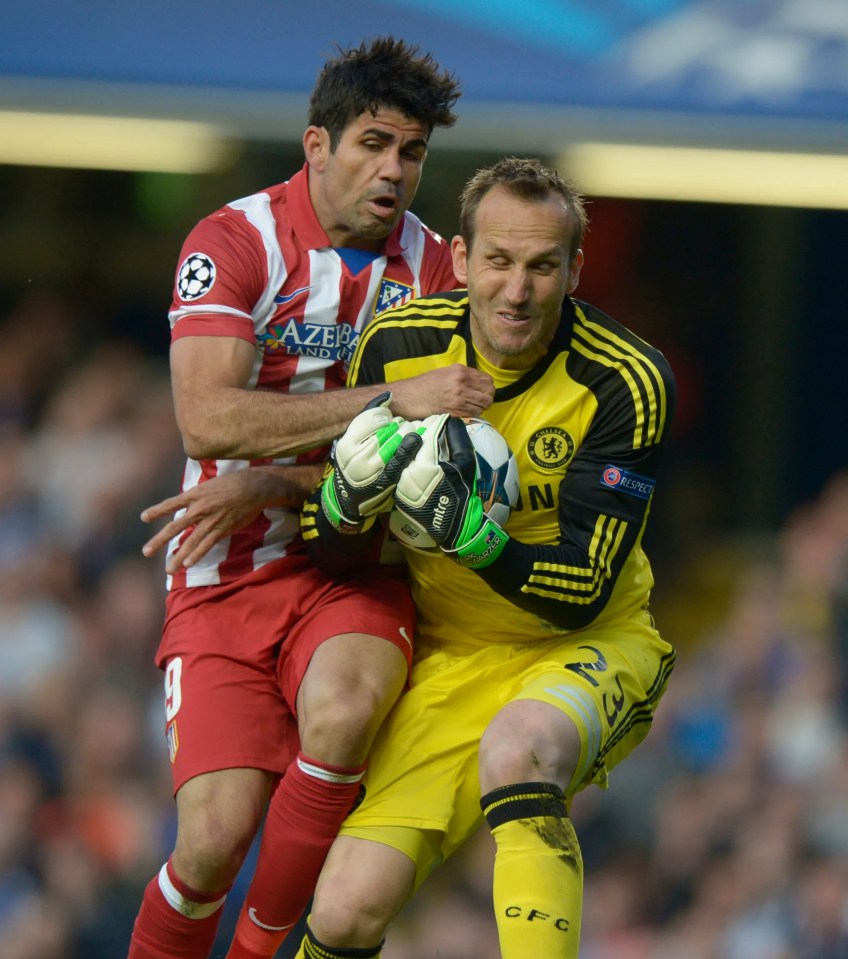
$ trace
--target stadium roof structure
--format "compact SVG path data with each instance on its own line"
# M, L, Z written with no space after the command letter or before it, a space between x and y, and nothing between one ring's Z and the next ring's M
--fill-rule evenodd
M214 124L229 138L297 142L302 135L309 92L325 58L333 49L383 34L399 35L429 51L460 78L464 90L457 127L434 134L439 149L535 153L554 157L586 142L848 155L848 0L380 0L240 0L139 0L129 5L108 0L4 0L0 8L0 111L157 118Z
M0 13L0 106L125 110L157 115L199 116L220 121L252 136L275 138L301 134L308 92L332 44L356 44L364 37L393 33L420 45L462 78L462 122L444 139L464 148L557 148L576 133L652 136L751 145L756 141L783 146L848 147L848 2L841 0L464 0L319 0L299 4L284 0L184 0L138 0L131 5L105 0L4 0Z

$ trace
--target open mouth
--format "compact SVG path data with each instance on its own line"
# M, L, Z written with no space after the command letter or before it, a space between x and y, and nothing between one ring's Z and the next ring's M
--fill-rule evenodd
M392 214L398 209L398 198L387 195L380 195L382 196L372 197L369 201L369 205L373 208L380 214Z

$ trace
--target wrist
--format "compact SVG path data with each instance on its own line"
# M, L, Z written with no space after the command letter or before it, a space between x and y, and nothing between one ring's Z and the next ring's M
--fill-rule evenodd
M248 476L253 478L256 502L257 507L262 509L299 508L303 502L315 488L320 480L324 469L324 464L312 464L255 466L246 471Z
M374 516L354 519L343 512L338 500L336 488L330 475L323 484L321 492L321 505L322 511L329 522L336 530L344 534L359 534L365 532L374 523Z
M466 542L454 549L444 549L445 554L458 565L470 569L482 569L494 563L501 554L510 540L509 535L489 517L484 515L484 521L475 534Z

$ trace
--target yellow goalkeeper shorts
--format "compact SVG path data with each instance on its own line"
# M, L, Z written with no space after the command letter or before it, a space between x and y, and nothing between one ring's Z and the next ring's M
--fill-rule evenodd
M384 724L373 747L365 779L366 793L363 803L347 818L340 834L382 842L407 854L416 864L416 885L459 847L482 822L478 776L478 745L488 723L506 703L527 698L548 703L568 714L579 731L582 745L579 765L568 791L569 796L593 783L606 788L608 773L646 736L674 663L674 649L659 636L647 610L632 615L542 642L477 646L441 642L438 647L429 644L425 635L417 638L412 684Z

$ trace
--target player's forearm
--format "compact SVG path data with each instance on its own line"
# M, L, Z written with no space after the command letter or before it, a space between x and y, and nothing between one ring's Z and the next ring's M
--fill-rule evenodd
M569 631L584 628L593 622L608 603L614 583L614 577L605 577L600 570L596 570L597 588L589 593L579 587L570 592L563 583L554 596L552 589L536 590L533 584L536 563L542 563L546 569L553 564L565 570L591 569L589 557L572 550L568 556L561 546L532 546L511 538L496 562L475 571L494 591L515 605L557 629Z
M364 524L362 533L345 534L336 529L329 520L321 506L321 490L317 488L312 491L304 504L301 516L301 531L308 555L316 566L333 575L341 575L355 569L362 569L364 565L371 565L378 562L382 528L379 523Z
M352 419L381 389L375 386L352 390L336 390L328 392L298 395L259 390L251 391L234 388L224 388L198 402L177 404L177 416L186 454L193 459L257 459L290 455L326 445L342 433Z
M299 508L319 482L324 470L324 463L317 464L289 465L276 466L272 465L256 467L250 472L263 474L266 478L265 487L267 491L262 508Z
M184 567L191 567L201 560L214 545L250 523L264 510L284 507L298 509L319 480L323 469L322 463L286 466L267 465L221 473L178 494L150 506L141 513L144 523L168 517L168 522L151 537L142 549L143 554L151 557L179 535L179 547L169 556L166 568L171 575Z

